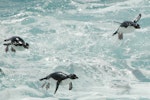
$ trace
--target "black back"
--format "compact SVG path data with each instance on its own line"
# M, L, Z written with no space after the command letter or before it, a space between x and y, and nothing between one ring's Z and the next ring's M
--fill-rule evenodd
M123 24L122 22L120 26L122 27L135 26L136 26L136 23L135 23L131 21L124 21Z
M72 74L68 75L62 72L55 72L53 73L52 73L45 77L40 79L40 81L45 80L49 80L47 79L53 78L54 80L61 81L68 78L73 79L77 79L78 77L74 74Z
M140 25L131 21L123 21L125 22L121 23L120 27L124 27L127 28L128 26L132 26L136 28L140 28Z
M12 38L11 36L11 43L17 46L17 45L20 46L25 45L25 43L23 39L17 36L13 36Z
M69 78L68 75L62 72L55 72L49 75L54 79L59 81Z
M45 80L49 80L47 79L53 78L54 80L61 81L65 79L69 78L67 74L60 72L55 72L53 73L52 73L45 77L40 79L40 81Z

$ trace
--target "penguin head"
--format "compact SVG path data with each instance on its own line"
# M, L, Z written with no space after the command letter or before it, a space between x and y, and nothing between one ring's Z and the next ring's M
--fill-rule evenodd
M74 74L70 74L69 77L71 79L78 79L78 77Z
M140 25L136 23L135 23L134 27L137 29L140 29Z
M29 44L27 43L25 43L24 48L28 49L29 48Z

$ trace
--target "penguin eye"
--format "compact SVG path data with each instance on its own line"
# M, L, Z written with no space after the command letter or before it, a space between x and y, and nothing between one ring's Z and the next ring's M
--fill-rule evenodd
M76 79L77 77L74 73L72 76L73 79Z
M138 24L136 24L137 29L139 27L141 26Z
M28 42L27 44L26 42L26 46L29 46Z

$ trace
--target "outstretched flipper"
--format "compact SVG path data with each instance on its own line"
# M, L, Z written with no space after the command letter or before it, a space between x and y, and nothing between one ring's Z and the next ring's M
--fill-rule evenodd
M136 19L135 18L133 22L136 23L140 20L141 16L141 15L140 13Z
M123 33L118 33L118 39L121 40L123 39Z
M54 94L57 92L59 85L61 81L57 81L56 88Z
M69 90L72 90L73 86L71 81L69 84Z

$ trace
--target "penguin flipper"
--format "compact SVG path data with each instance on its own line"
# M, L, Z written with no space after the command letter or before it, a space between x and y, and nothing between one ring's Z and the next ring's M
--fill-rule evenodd
M133 22L136 23L139 21L142 15L140 13L136 19L135 18Z
M73 86L71 81L69 84L69 90L72 90Z
M123 33L119 33L118 35L118 39L121 40L123 39Z
M57 92L59 85L61 81L57 81L56 86L56 88L54 94Z
M116 35L118 32L117 31L113 33L112 36Z

